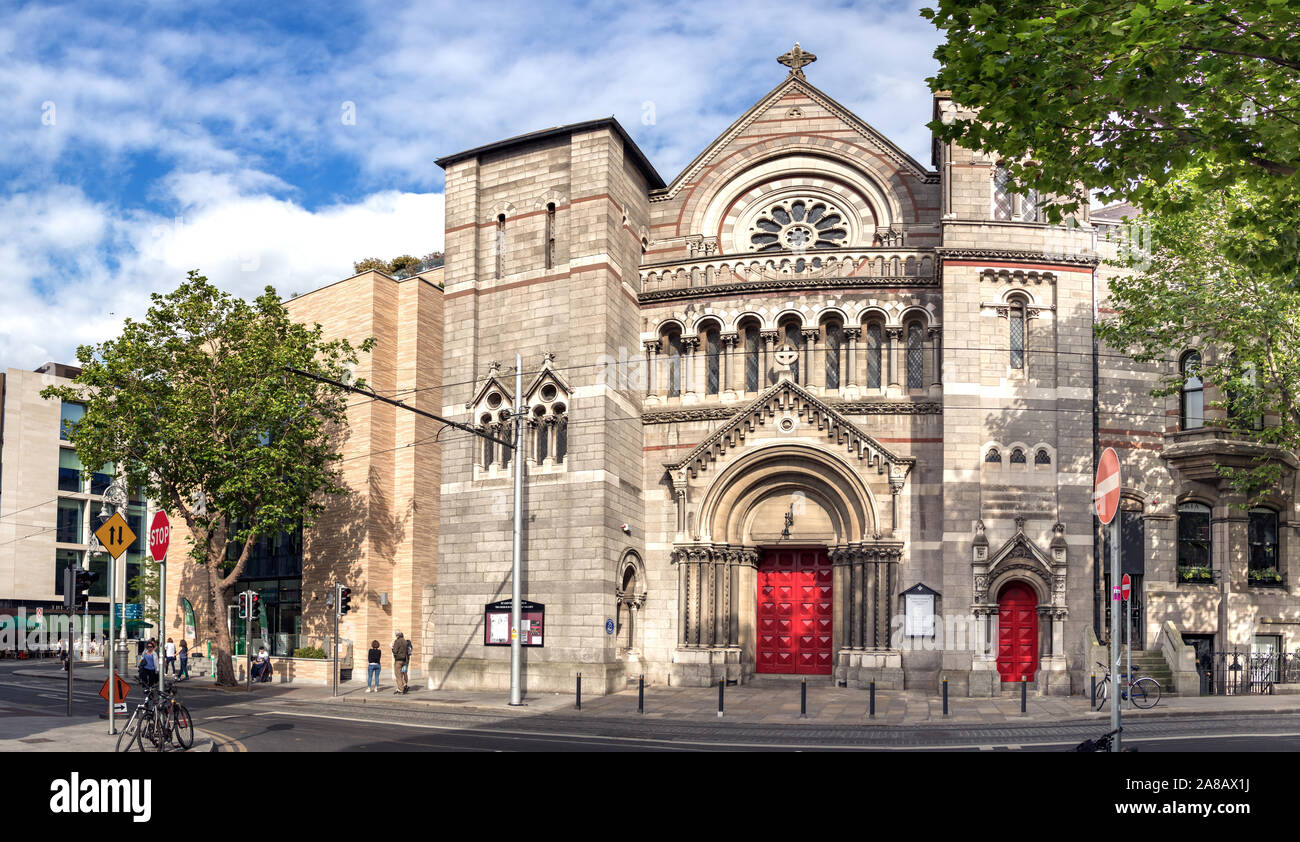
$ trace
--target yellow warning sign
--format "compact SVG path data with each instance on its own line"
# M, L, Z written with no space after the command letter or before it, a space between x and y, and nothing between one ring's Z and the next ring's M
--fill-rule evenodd
M120 513L114 513L112 517L108 520L95 531L96 536L105 549L114 559L118 559L130 545L134 543L137 537Z

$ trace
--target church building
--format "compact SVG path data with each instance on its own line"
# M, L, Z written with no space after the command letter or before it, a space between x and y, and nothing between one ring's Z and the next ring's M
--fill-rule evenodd
M443 157L446 191L442 414L492 435L443 437L436 580L423 667L433 688L503 688L509 685L509 648L486 606L510 598L513 472L525 471L523 597L533 604L523 629L526 690L570 690L579 671L588 689L612 693L637 678L692 687L786 676L885 687L989 696L1026 679L1038 693L1082 692L1108 612L1109 581L1092 502L1098 445L1116 447L1124 463L1125 565L1138 576L1136 648L1160 652L1165 636L1177 670L1198 634L1216 651L1271 636L1280 651L1300 645L1300 615L1285 538L1293 521L1294 458L1269 516L1237 509L1212 474L1213 436L1149 395L1155 370L1098 356L1092 329L1105 297L1104 241L1116 220L1094 225L1086 209L1056 226L1042 218L1047 196L1010 193L999 159L935 140L929 161L920 162L805 78L814 55L797 46L779 59L789 73L670 181L665 181L613 117L544 130ZM1249 577L1256 542L1281 581L1267 591ZM943 121L973 116L939 93L932 108ZM507 448L516 412L528 419L520 452ZM515 389L514 354L523 355L523 389ZM1192 567L1218 571L1196 579L1182 577Z

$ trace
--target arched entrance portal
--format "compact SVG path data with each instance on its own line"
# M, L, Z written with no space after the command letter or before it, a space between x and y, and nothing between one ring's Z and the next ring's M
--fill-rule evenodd
M764 549L759 562L757 619L758 631L756 672L763 674L831 675L834 663L833 636L833 569L825 547Z
M1033 681L1038 667L1038 600L1033 588L1023 581L1012 581L1004 586L998 595L998 645L997 668L1003 682L1019 682L1023 679Z

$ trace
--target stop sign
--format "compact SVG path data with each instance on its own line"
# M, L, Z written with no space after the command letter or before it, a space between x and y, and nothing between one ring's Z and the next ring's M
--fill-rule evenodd
M1110 524L1118 509L1120 497L1120 472L1118 456L1113 449L1108 447L1103 452L1099 461L1096 477L1094 497L1096 513L1103 524Z
M1124 574L1121 581L1122 581L1121 588L1123 600L1127 601L1130 599L1131 589L1131 579L1129 574Z
M149 550L152 557L156 560L162 560L166 556L170 539L170 522L164 511L158 511L153 518L149 532Z

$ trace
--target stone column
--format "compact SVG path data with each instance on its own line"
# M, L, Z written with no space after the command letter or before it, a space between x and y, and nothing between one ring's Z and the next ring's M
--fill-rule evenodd
M658 342L645 342L644 346L646 353L646 392L647 396L655 394L658 387L657 369L659 344Z
M698 336L682 337L682 397L695 396L696 385L695 368L698 356L697 351L700 341Z
M779 332L775 330L761 331L761 337L763 344L763 353L760 361L759 384L759 392L763 390L775 380L769 380L769 373L773 365L773 356L774 350L779 340Z
M904 332L902 327L885 329L886 353L888 370L887 377L888 395L897 396L901 394L900 377L900 361L899 356Z
M735 374L737 353L736 352L739 336L735 332L721 335L722 358L720 362L720 374L723 381L720 385L720 391L733 396L737 390Z
M879 558L873 558L863 566L864 584L864 606L865 612L861 620L863 624L862 637L862 647L874 649L879 648L877 639L876 620L876 607L878 600L880 569Z
M891 507L891 534L896 537L901 525L901 514L900 510L901 502L901 495L904 485L904 478L900 476L899 477L891 476L889 480L892 504Z
M941 328L935 327L928 328L928 334L931 344L932 356L933 360L932 367L932 376L931 381L932 385L937 386L942 384Z
M826 384L824 350L819 364L818 360L817 349L821 334L819 328L803 329L802 334L806 351L805 358L806 362L801 361L801 372L803 384L811 388L824 390Z
M842 385L848 387L855 387L857 379L856 373L857 365L857 342L861 334L861 327L843 328L843 336L846 341L847 349L847 355L844 366L844 381Z

